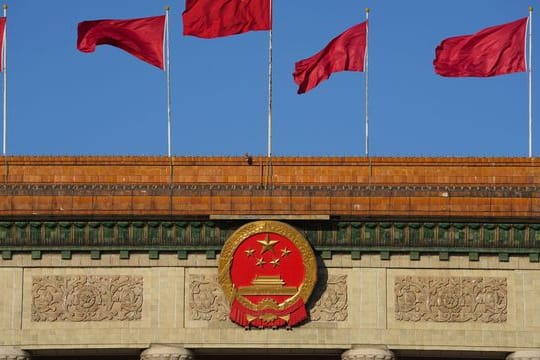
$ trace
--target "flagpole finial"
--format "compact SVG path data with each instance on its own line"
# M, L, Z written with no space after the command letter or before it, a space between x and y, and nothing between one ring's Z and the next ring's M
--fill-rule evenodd
M368 13L370 12L370 8L365 8L365 12Z
M2 8L5 10L8 8L7 4L3 4Z
M529 12L532 12L533 10L533 6L529 6L528 9Z
M166 5L165 8L166 11L169 11L170 10L170 6L168 5Z

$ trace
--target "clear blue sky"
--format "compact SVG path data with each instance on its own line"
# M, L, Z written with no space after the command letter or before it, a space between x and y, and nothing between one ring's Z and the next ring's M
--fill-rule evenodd
M76 30L78 21L108 18L128 18L161 15L168 3L171 7L170 18L172 85L172 153L176 156L266 154L268 32L254 32L220 39L206 40L183 36L181 17L185 4L184 0L101 0L83 1L61 0L8 0L8 155L167 155L166 90L165 73L116 48L101 45L92 55L76 50ZM537 0L364 0L274 0L274 80L273 147L275 156L364 156L364 73L340 72L309 93L298 96L291 75L296 61L312 55L345 29L365 19L364 8L370 6L370 154L376 156L526 156L528 151L527 74L521 73L484 79L472 78L453 79L438 77L433 70L432 62L436 45L445 37L473 33L483 28L526 17L529 4L540 8ZM540 104L535 96L536 119L534 155L540 154ZM533 64L540 70L540 42L533 43ZM533 88L540 95L540 78L534 73Z

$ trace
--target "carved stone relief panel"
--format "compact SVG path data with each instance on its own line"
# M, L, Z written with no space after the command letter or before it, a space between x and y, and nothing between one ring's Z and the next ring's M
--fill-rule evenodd
M217 280L217 276L203 275L198 274L189 276L189 292L188 297L189 315L191 320L218 321L227 321L229 313L229 305L225 299L223 292ZM347 275L330 275L321 295L320 299L315 303L310 312L312 321L345 321L348 316Z
M138 276L100 276L79 275L75 276L37 276L32 278L32 302L31 317L32 321L70 321L74 322L111 320L122 321L140 320L142 316L143 292L143 278Z
M329 275L328 280L321 296L310 311L312 321L345 321L348 316L348 307L347 284L347 275Z
M226 321L229 314L229 307L222 290L217 280L217 276L197 275L190 275L189 280L189 313L191 320L220 321Z
M424 277L402 276L396 277L394 286L395 296L395 306L396 320L406 321L459 322L470 322L499 323L507 321L507 279L491 277Z

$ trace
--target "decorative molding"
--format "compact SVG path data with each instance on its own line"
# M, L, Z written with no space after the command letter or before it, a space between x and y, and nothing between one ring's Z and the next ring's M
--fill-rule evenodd
M78 275L76 276L38 276L32 278L32 306L31 317L32 321L43 321L47 322L60 321L78 322L111 320L120 321L127 321L140 320L142 316L143 292L143 278L138 276L100 276Z
M384 349L364 348L354 348L344 352L341 356L341 360L394 360L395 358L393 352Z
M152 345L151 347L143 351L140 356L140 360L190 360L194 359L193 353L189 350L184 348L168 346L160 345Z
M395 293L395 308L396 320L417 322L421 321L444 322L468 322L501 323L507 321L507 279L490 277L420 277L406 276L404 277L396 277L394 289Z
M313 307L310 312L310 317L312 321L343 321L347 320L348 314L347 276L348 275L329 275L326 285L320 298Z
M0 346L0 360L30 360L31 358L28 352L16 347L6 346Z
M229 306L225 299L223 292L217 280L217 276L195 275L190 275L189 280L189 313L191 320L218 321L226 321L228 318L229 310Z
M538 350L519 351L509 354L506 358L506 360L540 360L540 349L536 349Z
M505 255L504 260L511 254L532 255L535 260L540 252L540 223L525 224L511 223L482 223L413 221L403 222L381 221L366 222L354 221L313 221L299 224L299 230L316 249L321 248L331 251L398 251L404 252L417 250L449 253L478 252L500 253ZM242 221L209 221L205 220L167 221L132 220L128 221L30 221L21 219L17 221L0 221L0 250L17 252L36 250L46 251L71 250L83 251L104 249L117 251L134 249L139 250L189 251L202 249L219 251L232 232L242 225ZM3 258L10 258L6 252Z
M217 191L227 191L230 196L245 196L245 192L249 191L251 195L267 194L271 191L288 191L290 196L303 196L310 195L314 192L332 192L332 197L377 196L415 196L438 195L442 192L448 192L450 196L485 197L507 197L528 198L536 196L540 190L540 186L534 185L463 185L417 184L341 184L297 185L278 184L271 187L251 184L121 184L105 184L101 183L89 184L29 184L19 183L17 184L0 184L0 195L63 195L67 194L74 195L138 195L139 191L146 195L181 195L204 192L204 195Z

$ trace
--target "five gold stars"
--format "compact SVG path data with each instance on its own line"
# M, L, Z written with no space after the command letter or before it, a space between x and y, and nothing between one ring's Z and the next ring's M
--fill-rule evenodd
M274 250L275 245L279 243L279 240L270 240L270 234L266 234L266 238L263 240L256 240L262 247L260 253L262 255L270 250L273 253L275 253L275 248ZM271 264L275 268L280 267L280 257L274 257L270 262L266 262L263 256L256 258L256 266L263 267L267 264ZM253 257L256 250L253 248L250 248L243 250L247 257ZM280 249L281 253L281 257L286 257L292 252L287 247L283 247L285 248Z

